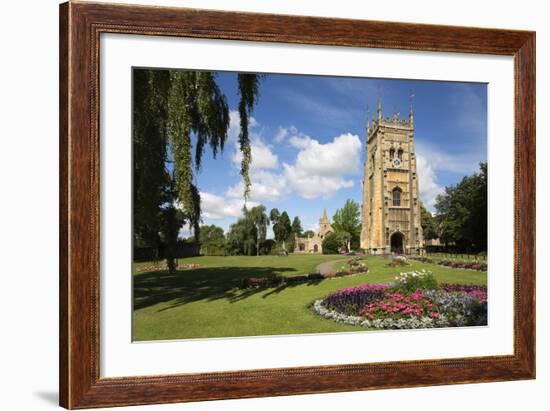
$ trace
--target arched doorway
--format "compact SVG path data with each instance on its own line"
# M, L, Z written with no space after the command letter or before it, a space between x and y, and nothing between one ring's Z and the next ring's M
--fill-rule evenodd
M391 252L393 253L400 254L404 254L404 236L403 234L399 232L394 232L396 233L393 233L390 239Z
M317 253L318 251L318 246L316 243L313 248L314 253Z

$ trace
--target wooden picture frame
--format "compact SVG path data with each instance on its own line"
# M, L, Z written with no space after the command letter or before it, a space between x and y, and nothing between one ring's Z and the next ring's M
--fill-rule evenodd
M84 408L329 392L529 379L535 378L535 32L322 18L211 11L191 9L70 2L60 5L60 328L60 405L67 408ZM99 53L101 33L113 33L273 42L446 52L476 53L513 56L515 76L515 153L514 324L514 355L325 366L117 378L99 378L99 298Z

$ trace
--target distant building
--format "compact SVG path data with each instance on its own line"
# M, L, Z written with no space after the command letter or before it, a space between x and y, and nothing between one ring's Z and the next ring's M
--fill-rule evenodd
M379 101L377 112L377 117L367 121L366 156L364 172L363 190L361 248L369 254L422 254L424 250L424 242L421 224L420 209L419 186L414 145L414 125L412 105L411 106L408 119L400 119L398 112L391 117L383 117L381 105Z
M296 235L295 240L295 246L294 253L322 253L322 243L326 235L334 231L331 225L325 209L321 218L319 221L319 232L314 234L313 236L305 237L300 237Z

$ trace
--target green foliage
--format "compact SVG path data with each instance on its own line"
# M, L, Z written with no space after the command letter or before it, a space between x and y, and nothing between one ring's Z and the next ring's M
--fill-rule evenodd
M250 114L254 106L259 94L259 87L260 77L254 74L240 73L238 76L238 85L240 98L239 105L240 123L241 129L239 137L240 150L243 156L241 164L241 174L244 184L244 198L247 199L249 195L251 182L249 175L250 162L252 161L248 127Z
M425 240L433 239L438 238L437 228L435 220L431 213L420 203L421 219L421 224L423 232L423 236Z
M172 190L169 186L173 185L177 202L183 209L185 217L193 228L197 241L200 231L200 193L194 182L194 170L200 169L205 146L209 145L215 158L218 150L223 150L229 126L229 110L225 95L219 89L213 72L156 70L135 69L134 76L133 148L134 152L134 236L137 243L158 247L158 235L164 214L162 209L169 201L165 192ZM248 174L251 153L248 135L249 118L258 97L259 76L252 74L238 74L240 100L239 107L241 126L239 141L243 156L241 172L245 185L245 198L248 194L250 182ZM166 162L173 162L173 183L166 169Z
M265 212L265 206L260 205L248 210L245 206L243 209L243 217L238 220L235 224L231 225L230 229L227 235L226 247L229 254L234 255L259 255L266 249L271 249L272 244L266 242L267 227L269 224L269 220Z
M342 240L340 236L336 233L329 233L323 240L322 244L322 248L323 254L338 254L340 248L342 244Z
M278 209L277 208L273 208L270 212L270 213L269 217L272 223L275 224L277 223L280 217L280 213Z
M276 240L283 243L283 248L286 249L286 245L285 243L291 235L292 231L290 219L287 212L283 211L280 216L277 222L273 227L274 232Z
M204 225L200 227L200 250L201 254L206 255L225 255L225 238L224 231L222 228L215 225Z
M486 251L487 247L487 163L480 163L480 172L468 177L464 177L460 183L445 188L445 193L437 197L436 207L440 224L440 238L445 243L454 243L456 250L467 252L475 252Z
M245 211L245 218L250 219L255 227L255 232L256 236L255 240L256 248L256 255L260 256L260 248L261 244L266 240L267 227L270 223L268 216L266 214L266 209L264 205L259 205L254 207L248 211Z
M311 237L315 235L315 232L312 230L307 230L303 232L302 236L308 238L306 237Z
M332 226L336 233L342 234L341 238L345 237L348 239L344 245L347 251L351 251L351 249L357 249L359 245L361 227L360 212L360 208L359 204L348 198L343 208L337 210L333 217L333 221Z
M250 256L256 254L256 243L257 235L256 228L253 222L250 218L247 218L245 213L245 216L241 218L235 223L231 225L227 236L226 245L229 255L246 255Z
M273 225L273 230L276 241L282 243L283 248L286 249L286 245L285 242L291 237L292 233L292 228L291 224L290 219L287 212L280 213L278 209L275 208L270 211L270 219Z
M298 216L295 216L293 220L291 229L292 233L298 235L298 236L302 236L303 228L302 230L301 222Z
M206 144L210 144L214 157L219 148L223 148L229 125L229 111L225 96L221 92L215 81L215 74L208 72L182 71L170 71L170 87L168 95L168 129L174 163L176 192L178 200L189 217L191 224L197 228L200 220L200 197L194 182L192 143L191 135L196 136L194 163L196 170L200 169L202 156Z
M165 191L169 183L169 176L165 169L167 139L166 134L166 125L167 117L166 104L167 86L169 77L167 71L135 70L134 75L133 116L133 197L134 243L142 247L147 246L154 247L158 256L158 249L160 245L159 233L162 218L161 205L166 202Z

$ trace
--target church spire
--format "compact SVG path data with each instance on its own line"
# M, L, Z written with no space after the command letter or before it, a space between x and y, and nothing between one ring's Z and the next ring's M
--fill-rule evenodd
M325 207L323 212L322 219L323 220L328 220L328 218L326 209Z

